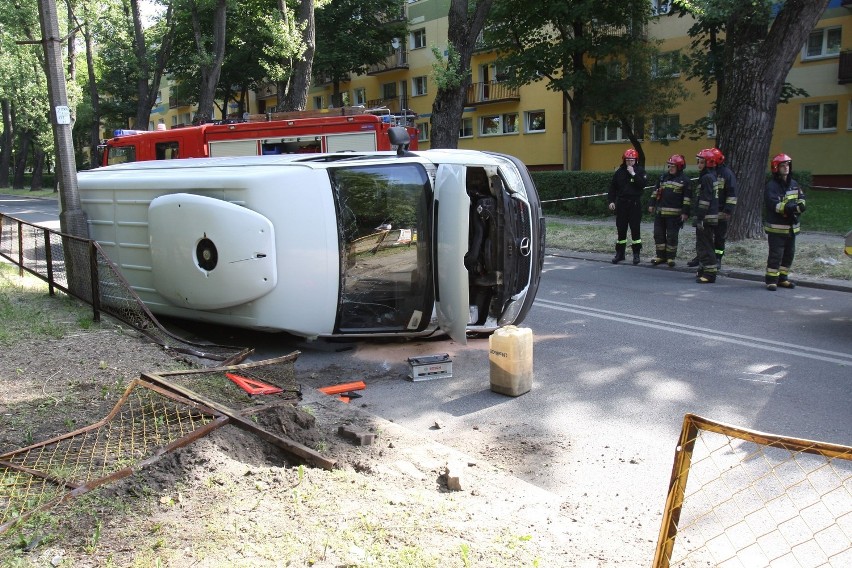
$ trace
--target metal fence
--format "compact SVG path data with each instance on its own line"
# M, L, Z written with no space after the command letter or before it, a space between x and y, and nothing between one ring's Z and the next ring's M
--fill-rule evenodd
M27 272L45 281L52 296L57 289L92 305L94 321L98 321L103 312L133 327L169 351L202 360L231 363L243 360L252 350L238 347L195 343L181 338L166 330L139 298L111 261L95 241L69 235L17 219L0 213L0 256L17 265L22 274Z
M750 568L790 566L839 568L852 566L852 447L772 435L731 426L689 414L685 417L675 456L670 486L653 564L653 568L721 566L728 568Z

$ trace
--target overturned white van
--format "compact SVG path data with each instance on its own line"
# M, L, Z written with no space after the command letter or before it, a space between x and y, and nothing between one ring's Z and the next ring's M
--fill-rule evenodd
M255 329L284 331L304 337L426 335L441 331L462 342L468 332L483 333L521 321L531 306L537 290L543 262L544 226L538 194L524 164L510 156L475 151L436 150L415 152L381 152L179 160L130 163L79 173L79 189L90 232L153 313Z

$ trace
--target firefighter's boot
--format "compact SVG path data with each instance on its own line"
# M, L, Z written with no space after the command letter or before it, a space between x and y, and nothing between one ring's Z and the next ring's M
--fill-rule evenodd
M718 248L715 252L716 256L717 264L716 263L717 270L721 270L722 259L724 255L724 250L720 250Z
M779 278L779 274L777 270L773 270L768 268L766 273L765 280L767 290L776 291L778 286Z
M611 261L614 265L615 264L621 261L625 260L626 243L617 243L615 249L615 255Z
M779 275L777 285L779 288L783 288L792 289L796 287L796 284L792 281L788 279L788 274L782 271Z
M656 256L651 259L651 265L657 266L666 262L666 258L667 254L665 249L659 249L659 247L656 251Z
M641 262L640 256L641 244L632 244L631 246L633 254L632 264L637 265Z

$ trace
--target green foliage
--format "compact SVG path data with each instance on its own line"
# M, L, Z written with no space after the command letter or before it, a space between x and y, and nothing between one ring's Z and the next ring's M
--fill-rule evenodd
M464 70L462 68L461 56L456 48L450 43L447 50L447 57L445 60L442 53L437 47L432 46L431 50L435 60L432 65L433 72L432 76L436 83L438 89L444 89L448 90L457 88L461 86L470 74L470 69Z

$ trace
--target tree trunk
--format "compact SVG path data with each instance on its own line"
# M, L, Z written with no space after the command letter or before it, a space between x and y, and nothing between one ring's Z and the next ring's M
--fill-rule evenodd
M227 4L226 0L216 0L216 6L213 23L213 32L212 59L209 64L202 65L200 69L201 78L199 91L198 112L200 118L204 120L212 120L214 107L216 88L218 84L225 51L226 11ZM197 4L193 3L192 8L192 20L197 52L200 59L205 60L209 59L198 16Z
M134 126L138 129L146 129L150 118L150 106L147 106L148 100L147 94L148 90L149 70L149 64L147 56L147 50L141 18L138 0L130 0L134 34L133 47L138 73L136 81L136 91L138 103Z
M7 98L0 100L0 113L2 113L2 119L3 131L0 137L0 188L9 187L11 159L12 155L12 143L13 139L11 109L11 103Z
M45 162L45 152L39 148L34 148L33 165L33 170L31 182L31 191L39 191L43 189L43 173Z
M716 118L719 136L716 144L728 156L733 158L730 165L738 179L737 209L731 221L728 238L733 241L749 238L763 238L762 221L764 186L777 107L785 79L808 36L827 5L827 0L789 0L771 22L771 27L766 27L767 18L755 13L748 3L739 3L726 24L725 79Z
M301 59L293 62L291 78L286 96L283 100L284 109L280 107L283 99L279 99L278 111L291 111L302 110L306 109L310 85L313 59L315 51L315 27L314 0L300 0L299 6L298 21L307 23L302 36L302 40L305 45L305 51Z
M21 134L19 144L19 148L16 159L14 175L12 187L15 189L24 189L24 178L27 160L33 135L29 130Z
M90 163L90 168L98 168L101 164L101 157L99 151L101 118L99 99L94 63L94 48L91 33L87 25L83 29L83 33L86 49L86 60L88 75L88 87L92 110L92 121L89 131Z
M451 0L448 18L448 45L454 49L459 56L459 68L451 71L461 80L438 87L432 108L430 142L430 148L457 148L459 132L468 89L471 83L470 63L476 40L483 27L493 0L477 0L474 11L470 12L468 0Z

